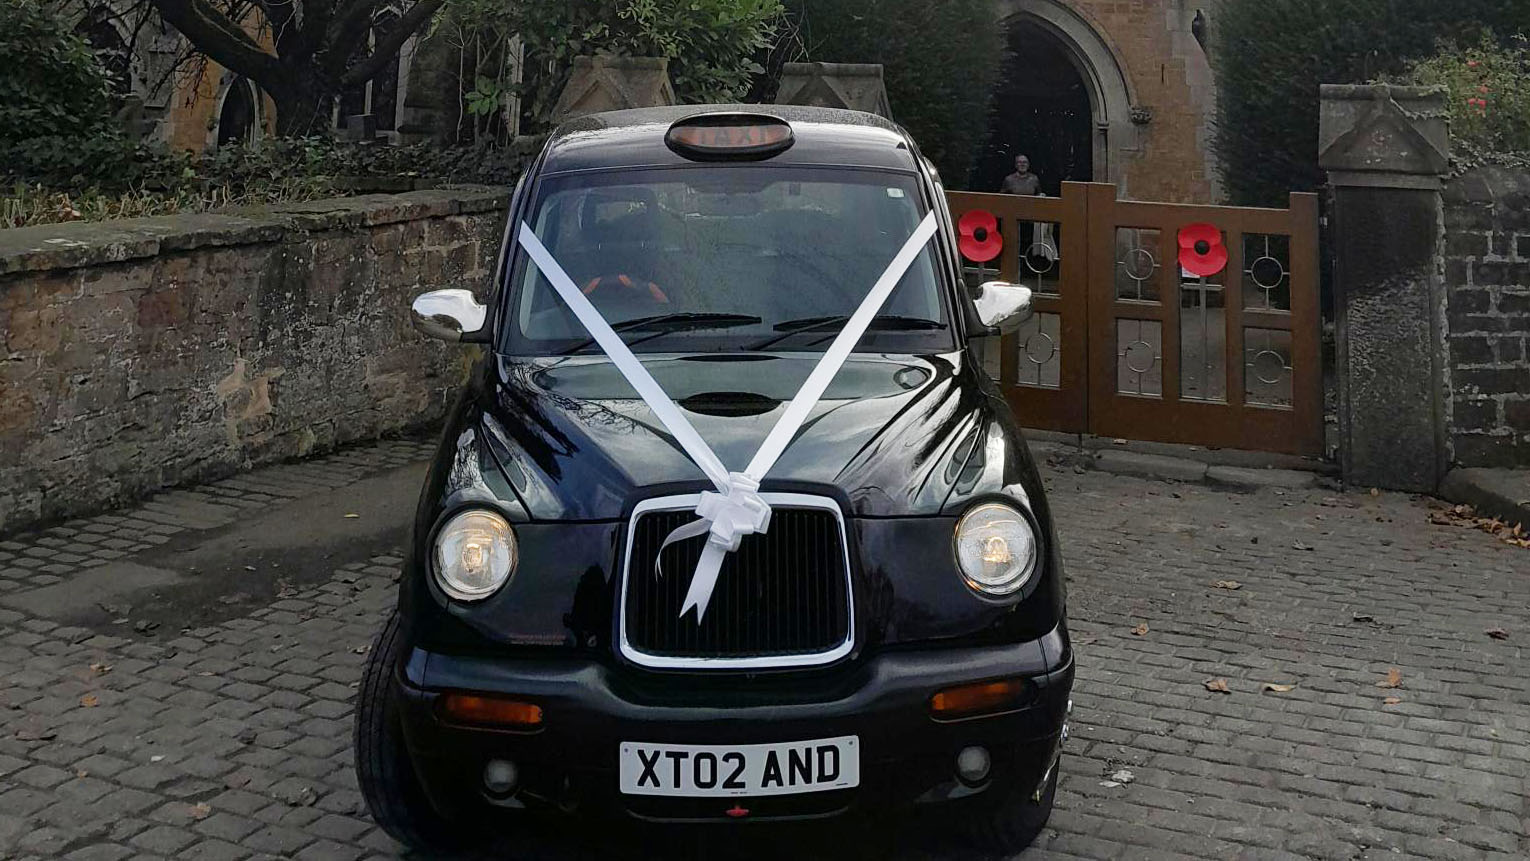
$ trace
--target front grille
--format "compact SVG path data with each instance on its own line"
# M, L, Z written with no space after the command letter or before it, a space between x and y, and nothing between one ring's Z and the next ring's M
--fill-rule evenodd
M784 664L819 663L808 656L837 657L836 650L848 650L852 615L841 524L835 509L780 506L773 501L769 532L744 536L738 549L726 556L704 618L698 626L694 612L679 613L707 536L703 535L670 546L663 553L662 577L654 570L658 549L673 529L696 520L693 508L641 511L632 526L623 615L623 648L642 663L663 665L667 658L681 662L777 659Z

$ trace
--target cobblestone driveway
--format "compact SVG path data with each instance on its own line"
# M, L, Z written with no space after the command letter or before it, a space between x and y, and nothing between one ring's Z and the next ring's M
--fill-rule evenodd
M1530 554L1481 533L1428 522L1428 504L1398 496L1286 490L1244 495L1048 467L1069 566L1072 627L1079 656L1074 731L1051 829L1025 858L1126 858L1523 859L1530 851L1525 791L1530 759L1530 673L1523 663L1530 636ZM239 859L259 855L352 859L399 851L368 821L354 786L349 756L351 699L370 638L393 599L394 551L333 565L315 557L270 594L208 591L196 628L139 623L131 608L94 609L86 587L72 598L90 614L9 608L60 606L57 599L30 604L26 597L111 565L149 563L164 547L191 546L244 515L279 508L420 456L422 447L396 443L331 459L254 474L194 493L171 494L139 511L88 520L0 545L0 857ZM541 837L539 856L600 857L607 853L564 834ZM955 857L927 839L910 857ZM1206 689L1224 678L1227 694Z

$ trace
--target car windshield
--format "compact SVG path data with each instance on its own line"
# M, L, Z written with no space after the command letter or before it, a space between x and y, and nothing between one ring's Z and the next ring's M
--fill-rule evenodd
M540 184L539 198L527 223L592 303L635 352L822 352L917 227L924 214L915 175L854 169L715 165L703 167L628 170L546 177ZM897 286L856 348L864 352L926 352L950 349L954 343L932 249L928 244ZM512 355L552 355L599 351L590 336L517 243L506 324L501 327L502 349Z

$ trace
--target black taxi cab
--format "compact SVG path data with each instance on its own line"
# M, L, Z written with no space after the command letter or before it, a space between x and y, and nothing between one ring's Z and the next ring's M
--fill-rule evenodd
M464 842L483 824L530 816L633 819L699 828L935 810L957 836L984 850L1018 851L1044 826L1052 806L1073 678L1061 557L1043 489L1014 416L967 346L971 338L1017 326L1030 311L1027 288L995 281L967 288L939 176L901 127L862 112L776 106L687 106L593 114L557 128L514 192L498 273L483 302L466 290L432 290L414 302L414 325L436 338L482 345L422 491L395 609L371 651L358 699L355 745L358 784L375 819L390 835L425 852Z

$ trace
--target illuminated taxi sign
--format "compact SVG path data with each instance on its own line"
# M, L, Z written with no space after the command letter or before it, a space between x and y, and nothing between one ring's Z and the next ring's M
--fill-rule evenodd
M794 140L791 126L782 119L765 115L737 114L709 114L682 119L671 126L666 135L666 145L682 156L696 160L757 160L771 157L789 148Z

